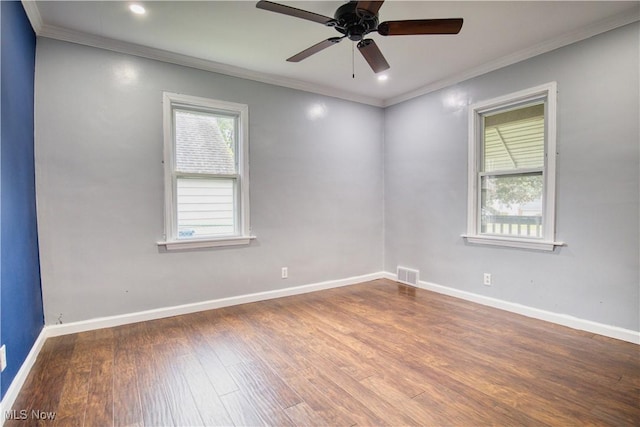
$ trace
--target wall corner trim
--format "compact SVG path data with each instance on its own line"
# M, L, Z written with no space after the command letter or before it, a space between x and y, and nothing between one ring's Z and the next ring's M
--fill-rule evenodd
M4 425L6 419L5 412L11 409L35 362L46 340L49 336L47 327L45 326L40 332L32 347L17 373L13 380L0 404L0 426Z
M585 331L628 342L640 345L640 331L635 331L615 326L600 323L563 314L552 312L473 293L424 281L419 281L417 287L423 289L488 306L532 318L568 327L573 329ZM397 277L395 273L385 272L383 277L392 280L397 281Z

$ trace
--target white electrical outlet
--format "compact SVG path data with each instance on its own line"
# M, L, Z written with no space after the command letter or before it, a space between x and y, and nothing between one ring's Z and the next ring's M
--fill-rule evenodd
M287 279L288 277L288 268L286 267L282 267L281 271L281 275L282 279Z
M0 348L0 371L4 371L7 365L6 354L6 345L2 345Z
M483 284L486 286L491 286L492 282L492 277L490 273L484 273Z

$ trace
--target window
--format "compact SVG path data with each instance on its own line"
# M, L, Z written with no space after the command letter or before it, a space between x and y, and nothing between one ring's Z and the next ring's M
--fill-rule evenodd
M562 242L555 242L555 221L556 83L552 82L532 89L475 104L470 107L469 129L469 174L468 231L464 237L471 243L507 246L532 249L551 250Z
M169 250L245 244L250 242L249 228L248 165L248 107L244 105L170 93L165 93L163 98L165 144L164 153L165 175L165 240L158 243Z

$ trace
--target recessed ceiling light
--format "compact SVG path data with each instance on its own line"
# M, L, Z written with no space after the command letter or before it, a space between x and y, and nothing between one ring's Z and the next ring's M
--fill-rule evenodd
M382 74L377 77L378 81L386 81L388 79L388 75L384 74Z
M146 11L144 7L142 5L138 4L131 4L129 7L130 10L135 14L141 15L146 13Z

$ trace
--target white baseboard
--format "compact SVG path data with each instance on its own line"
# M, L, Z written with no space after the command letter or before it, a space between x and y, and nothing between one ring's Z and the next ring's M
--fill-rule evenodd
M556 313L523 305L476 294L424 281L419 281L417 287L427 290L473 302L511 312L533 318L546 321L579 330L586 331L636 344L640 344L640 332L574 317L569 315ZM397 281L396 274L389 272L385 272L383 277L392 280Z
M12 382L4 397L0 402L0 427L5 423L5 410L10 410L16 399L47 338L57 336L80 332L169 317L236 305L296 295L355 284L383 278L397 281L396 274L388 272L379 272L343 279L326 281L312 284L207 301L94 319L66 324L44 326L27 357ZM419 280L418 287L427 290L534 318L551 322L575 329L582 330L633 343L640 344L640 332L551 312L476 294Z
M369 274L299 286L232 297L156 309L120 315L98 318L82 321L63 324L46 326L49 336L57 336L116 326L198 312L213 309L248 303L290 296L350 285L378 279L384 277L383 271Z
M10 385L6 393L0 402L0 426L4 425L5 419L5 412L11 409L35 362L48 336L46 327L44 327L37 338L27 356Z

